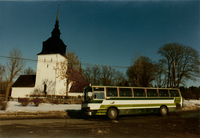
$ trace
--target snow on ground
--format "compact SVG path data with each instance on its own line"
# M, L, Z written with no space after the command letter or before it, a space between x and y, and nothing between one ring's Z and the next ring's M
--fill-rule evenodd
M80 110L81 108L81 104L60 104L56 105L56 104L43 103L41 104L37 107L33 104L29 104L28 106L24 107L21 105L21 103L14 101L9 101L8 104L7 109L5 111L1 110L0 109L0 113L11 112L35 112L40 111L44 112L53 111L58 111L75 110Z
M81 110L81 104L61 104L55 105L57 104L50 104L44 103L40 104L37 108L34 104L29 104L28 106L24 107L18 102L14 101L9 101L8 104L8 106L6 110L0 110L0 113L13 112L35 112L40 111L44 112L53 111L58 111L75 110ZM200 109L200 100L184 100L183 103L183 108L181 108L185 111L191 110L195 110Z
M196 110L200 109L200 100L184 100L183 103L183 108L182 109L186 111L191 110Z

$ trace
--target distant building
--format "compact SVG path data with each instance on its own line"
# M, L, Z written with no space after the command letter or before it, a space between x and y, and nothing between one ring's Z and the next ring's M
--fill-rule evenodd
M59 22L58 17L58 13L57 16L55 26L52 32L51 31L52 36L45 41L43 42L43 46L42 51L38 54L38 58L36 75L21 75L12 86L11 97L16 98L29 96L29 95L39 91L45 93L43 94L52 95L66 95L66 80L60 80L57 76L57 70L55 70L56 64L63 61L67 59L66 58L65 53L66 55L66 47L67 47L60 38ZM74 96L83 95L83 88L89 85L89 84L84 78L81 74L80 72L72 71L77 74L76 75L72 75L73 83L69 86L69 90L68 96Z

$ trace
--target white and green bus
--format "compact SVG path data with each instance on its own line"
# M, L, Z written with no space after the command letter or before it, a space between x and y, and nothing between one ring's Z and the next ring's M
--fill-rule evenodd
M90 116L97 115L107 115L110 119L114 119L119 115L145 114L146 113L160 113L164 116L168 114L168 112L172 112L177 110L181 110L182 106L182 97L179 89L173 88L159 88L137 87L128 87L108 86L87 86L84 90L84 95L82 105L82 111L86 114Z

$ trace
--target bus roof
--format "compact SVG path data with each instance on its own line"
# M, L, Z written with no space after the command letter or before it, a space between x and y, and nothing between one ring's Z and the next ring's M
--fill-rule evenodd
M179 89L177 88L164 88L150 87L137 87L123 86L106 86L96 85L92 85L90 86L86 86L89 87L100 87L100 88L104 87L111 88L134 88L137 89L135 88L144 89Z

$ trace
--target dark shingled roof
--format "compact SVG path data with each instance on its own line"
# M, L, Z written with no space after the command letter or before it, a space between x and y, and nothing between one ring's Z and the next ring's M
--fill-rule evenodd
M87 82L74 82L71 88L70 87L70 92L75 93L82 93L84 88L87 86L89 86L89 83Z
M74 81L70 89L70 92L75 92L82 93L84 88L84 87L89 86L90 83L86 81L84 77L83 78L82 74L77 71L73 70L72 72L71 79L72 80ZM71 71L69 68L68 71Z
M16 81L12 86L13 87L34 87L35 85L35 83L36 75L20 75L18 79Z
M43 46L42 51L37 55L44 54L58 54L65 55L66 51L66 46L61 39L57 38L49 37L51 38L47 39L44 43L43 41Z

